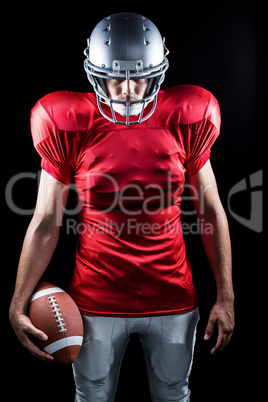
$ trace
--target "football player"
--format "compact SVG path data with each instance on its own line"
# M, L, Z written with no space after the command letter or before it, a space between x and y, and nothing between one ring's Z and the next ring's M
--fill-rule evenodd
M94 89L94 93L54 92L40 99L32 109L31 126L34 145L42 159L42 173L36 209L26 234L20 259L15 290L10 309L10 318L18 337L24 346L37 357L49 360L54 359L34 344L32 337L46 339L46 334L34 327L26 313L27 304L36 285L46 269L55 249L71 182L75 183L82 206L79 215L80 234L77 246L75 267L69 291L79 308L83 317L85 333L81 351L73 366L76 389L75 401L113 401L122 358L131 333L139 334L147 368L151 397L154 402L190 401L188 383L192 362L196 328L199 319L198 302L192 278L191 266L187 257L180 220L183 188L187 177L198 218L211 230L201 230L202 241L215 278L217 289L217 298L211 310L204 336L207 341L217 328L217 341L210 353L215 354L224 349L230 340L234 326L233 293L231 269L231 250L227 220L217 190L216 182L210 162L210 150L220 131L220 111L218 103L212 93L198 86L186 85L160 90L168 65L168 51L158 29L149 19L135 13L119 13L108 17L99 22L88 39L84 67L88 78Z

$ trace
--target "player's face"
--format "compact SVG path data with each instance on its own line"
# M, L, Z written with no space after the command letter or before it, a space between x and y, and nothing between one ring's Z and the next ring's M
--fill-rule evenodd
M121 101L134 101L144 99L148 85L148 79L129 80L125 80L107 79L106 82L106 86L108 93L109 98Z

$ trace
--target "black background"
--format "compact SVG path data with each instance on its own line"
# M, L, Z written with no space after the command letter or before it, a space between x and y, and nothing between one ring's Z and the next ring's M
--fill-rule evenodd
M198 329L195 357L191 376L192 402L202 401L211 402L219 401L258 400L257 394L260 386L258 379L261 360L263 352L262 337L265 322L261 313L262 306L260 284L265 271L261 256L262 235L243 226L230 215L227 203L229 190L238 182L263 168L264 126L264 111L263 100L265 92L263 36L265 32L265 24L261 17L266 11L256 2L158 2L151 7L143 5L137 7L117 2L102 3L84 2L53 2L5 6L1 13L0 73L1 77L1 121L4 144L2 151L2 171L4 175L3 189L13 176L22 172L37 173L40 169L40 160L32 145L29 124L30 110L39 98L50 92L59 90L92 91L83 69L83 51L86 46L86 41L95 25L104 17L116 12L127 11L143 14L155 23L166 40L166 44L170 51L169 59L170 65L163 88L185 83L199 85L211 91L219 101L222 114L221 134L213 147L211 159L218 184L220 195L228 217L233 249L234 284L236 297L236 326L232 341L227 349L215 357L208 354L214 342L204 343L203 336L209 312L215 300L215 284L198 236L186 236L188 251L192 263L194 278L199 297L201 318ZM8 387L9 401L25 398L29 401L73 401L74 391L71 368L39 361L21 347L8 321L8 307L13 291L18 261L24 235L31 217L16 214L5 204L1 228L4 241L2 264L4 296L2 313L4 317L2 348L5 349L3 370ZM115 402L149 402L146 375L138 339L133 336L123 361ZM45 275L48 280L66 289L71 278L76 238L73 234L67 235L63 225L58 247ZM21 208L34 208L37 190L37 179L25 179L17 182L13 190L13 201ZM239 215L249 218L251 204L249 191L243 191L233 199L232 209Z

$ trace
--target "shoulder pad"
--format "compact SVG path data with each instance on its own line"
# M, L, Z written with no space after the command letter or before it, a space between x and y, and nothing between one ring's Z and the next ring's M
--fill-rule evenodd
M35 107L37 107L38 104L42 106L51 119L57 129L65 131L74 131L83 130L87 129L89 125L92 118L92 104L86 94L77 92L65 91L60 91L51 93L45 96L38 101Z
M179 122L181 124L190 124L201 121L205 118L211 120L214 125L219 129L220 123L220 112L218 102L212 93L201 87L193 85L182 85L165 90L165 95L167 102L169 98L173 106L173 110L178 114Z

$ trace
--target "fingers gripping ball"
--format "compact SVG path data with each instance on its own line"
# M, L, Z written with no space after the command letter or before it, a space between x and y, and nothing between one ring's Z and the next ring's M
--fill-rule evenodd
M48 337L48 341L38 341L39 346L46 352L52 355L56 361L65 364L70 364L74 362L81 348L83 337L83 325L81 315L77 306L71 297L62 289L47 282L40 282L34 291L29 303L29 316L34 326L44 332Z

